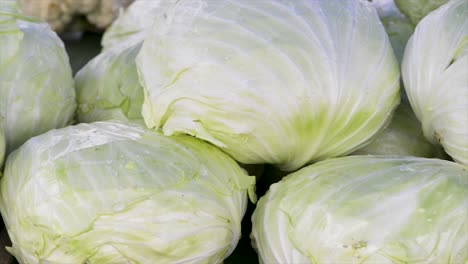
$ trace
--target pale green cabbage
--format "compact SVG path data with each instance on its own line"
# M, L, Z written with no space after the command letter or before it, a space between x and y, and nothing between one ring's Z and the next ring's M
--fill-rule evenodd
M456 161L466 165L468 161L468 0L453 0L426 16L418 25L415 32L408 42L402 63L402 75L406 92L416 115L421 122L425 137L433 143L440 143L448 154Z
M74 85L69 61L62 42L46 23L39 22L21 15L18 12L17 1L1 0L0 7L0 122L2 119L7 152L8 153L15 149L32 136L38 135L51 129L65 126L71 122L76 106Z
M77 117L80 122L90 122L113 119L132 122L143 123L143 118L141 114L141 110L144 98L143 93L143 89L139 83L135 60L136 56L141 48L141 42L138 44L124 48L116 47L108 49L93 59L79 71L75 77L77 98L78 106Z
M387 36L375 10L370 3L361 1L319 1L241 0L237 1L217 0L181 0L156 21L137 58L137 65L145 94L142 114L148 127L162 130L167 135L186 133L208 141L217 146L242 163L273 163L285 170L294 170L310 162L349 153L363 145L389 121L392 111L399 101L399 69Z
M259 254L260 263L335 263L384 264L405 263L418 264L437 263L458 264L468 262L468 174L466 166L443 160L411 157L359 156L332 159L311 165L285 177L282 181L271 186L267 194L260 199L252 218L253 227L251 236L253 245Z
M449 0L395 0L396 4L403 14L404 13L407 17L409 17L413 24L417 25L422 18L448 1Z
M255 177L248 176L233 159L209 144L188 136L167 137L137 125L113 122L97 122L90 124L82 124L52 131L32 139L10 155L1 182L0 209L13 245L8 250L22 263L221 263L235 248L241 233L241 221L247 205L247 191L254 200Z
M119 17L105 33L102 41L104 48L103 52L93 59L78 72L75 78L78 104L78 121L83 122L90 122L113 119L140 123L144 123L141 111L143 100L143 90L140 84L135 62L136 57L141 48L142 43L149 29L158 16L162 16L166 7L174 1L153 1L139 0L130 5L126 11Z

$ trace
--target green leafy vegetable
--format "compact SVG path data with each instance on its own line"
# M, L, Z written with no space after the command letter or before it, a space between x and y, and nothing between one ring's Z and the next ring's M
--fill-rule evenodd
M65 126L71 123L76 106L72 74L67 55L62 42L47 24L23 16L18 12L17 1L1 0L0 6L0 120L3 124L3 131L6 142L6 152L10 152L18 147L31 137L45 132L51 129Z
M22 263L221 263L235 248L241 233L241 221L246 209L248 192L254 200L255 177L248 176L233 159L211 145L188 136L166 137L137 125L114 122L97 122L90 124L82 124L52 131L32 139L9 156L1 182L0 207L5 224L13 244L8 250Z
M332 159L311 165L285 177L282 181L271 186L267 194L260 199L252 218L252 234L253 244L259 254L260 263L358 263L362 264L389 263L467 263L468 259L468 183L468 172L465 166L449 161L411 157L386 156L352 156Z
M217 0L182 0L167 11L161 20L156 21L137 58L137 65L145 94L142 114L148 127L162 130L166 135L187 134L209 141L242 163L274 163L284 170L293 170L314 161L349 153L365 144L389 121L393 110L399 101L399 69L387 36L375 10L370 3L359 1L317 1L241 0L237 1Z
M416 30L408 42L402 63L402 75L406 92L414 112L422 124L424 136L433 143L441 144L445 150L454 160L463 164L468 164L468 40L468 0L453 0L442 6L428 15L417 25Z
M141 112L143 101L143 89L138 81L138 75L135 62L135 59L141 47L141 43L123 49L119 47L108 49L93 59L78 72L75 78L78 106L78 120L81 122L90 122L113 119L143 123Z

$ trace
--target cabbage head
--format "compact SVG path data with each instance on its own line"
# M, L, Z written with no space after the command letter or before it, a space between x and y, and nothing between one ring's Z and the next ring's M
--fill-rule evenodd
M415 114L421 122L425 137L433 143L442 145L446 152L456 161L468 165L468 0L453 0L442 6L425 17L417 26L415 32L408 42L402 63L402 75L405 89Z
M405 263L417 264L438 263L456 264L468 262L468 172L465 166L445 160L392 156L350 156L348 157L331 159L311 165L285 177L282 181L271 186L267 194L260 199L252 217L252 244L259 254L260 263L316 263L382 264Z
M418 24L422 18L423 18L432 11L436 9L450 0L395 0L396 4L403 14L404 13L411 20L414 25Z
M115 119L116 120L137 122L143 124L143 118L141 114L141 110L143 102L143 89L139 83L135 60L136 56L141 48L141 42L125 48L115 47L106 50L87 63L75 76L77 100L78 104L77 117L80 122L90 122Z
M33 136L41 134L51 129L65 126L71 122L76 107L74 86L70 64L62 42L47 24L20 15L17 1L1 0L0 6L0 120L3 124L3 132L5 137L7 154Z
M234 249L240 237L241 220L246 209L248 191L253 198L255 178L248 176L233 159L213 146L192 137L185 136L167 137L140 126L114 122L98 122L90 124L81 124L51 131L31 139L9 156L1 182L0 209L13 246L7 249L21 262L29 264L40 263L221 263Z
M214 144L243 164L268 163L275 164L284 170L293 170L313 161L350 153L370 140L390 119L393 110L399 101L399 69L387 35L371 3L362 1L319 1L241 0L237 1L219 0L181 0L156 21L137 57L137 65L145 97L142 112L147 127L162 130L166 135L189 134Z

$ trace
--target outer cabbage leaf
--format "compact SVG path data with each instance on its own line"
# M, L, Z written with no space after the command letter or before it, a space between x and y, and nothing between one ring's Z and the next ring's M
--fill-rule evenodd
M267 194L260 199L252 218L253 226L252 233L253 245L258 252L261 263L341 263L380 264L403 263L421 264L430 263L467 263L468 259L468 182L468 173L466 167L449 161L411 157L359 156L352 156L323 161L302 169L286 177L281 181L271 186Z
M368 3L360 1L296 1L264 0L254 1L182 0L168 10L164 16L156 21L137 58L137 65L145 94L142 114L148 127L162 130L167 135L186 133L211 142L242 163L273 163L285 170L294 170L310 162L349 153L363 145L389 121L392 111L399 101L399 69L387 36L374 8Z
M448 154L456 161L466 165L468 161L468 54L468 0L453 0L426 16L418 25L415 32L408 42L402 63L402 75L406 92L417 117L421 121L425 137L433 143L440 143Z
M415 26L423 18L432 11L436 9L448 1L449 0L395 0L395 2L398 7L412 22Z
M8 250L22 263L219 263L233 251L240 237L241 220L246 209L248 191L253 196L255 177L248 176L233 159L213 146L189 136L166 137L137 125L112 122L97 122L90 124L82 124L48 132L30 140L9 156L1 183L0 208L13 245Z
M51 129L65 126L71 122L76 106L72 74L67 55L62 42L46 23L39 22L22 16L18 13L17 2L2 0L0 6L0 120L3 120L3 126L7 152L8 153L15 149L31 137L42 133Z

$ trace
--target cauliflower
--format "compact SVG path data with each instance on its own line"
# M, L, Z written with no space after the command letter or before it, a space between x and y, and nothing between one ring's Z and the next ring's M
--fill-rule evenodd
M99 29L104 29L112 23L112 22L117 16L121 9L126 7L134 0L43 0L39 1L35 0L20 0L23 11L27 14L38 18L47 21L53 30L60 32L64 31L70 24L75 16L84 16L90 24Z

